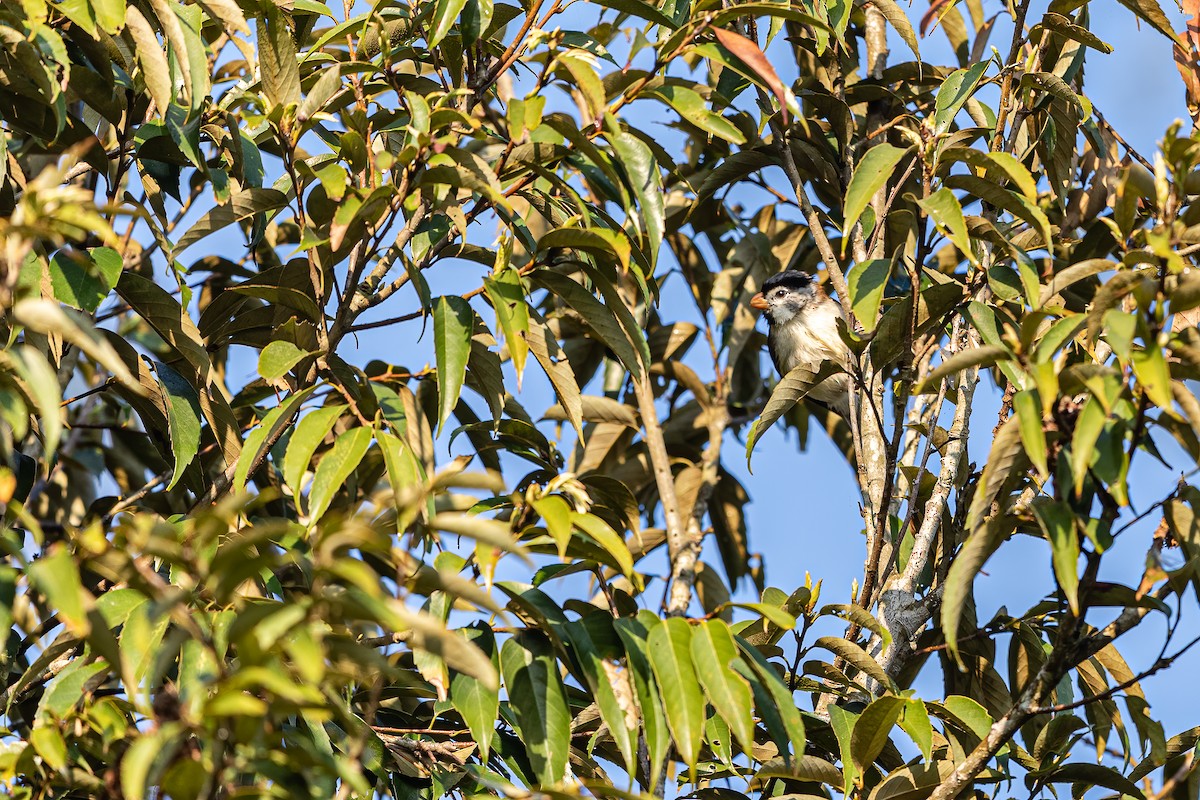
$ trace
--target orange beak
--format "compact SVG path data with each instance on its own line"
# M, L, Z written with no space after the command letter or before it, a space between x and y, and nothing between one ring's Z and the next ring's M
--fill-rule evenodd
M757 293L752 298L750 302L750 307L760 310L765 310L770 306L762 293Z

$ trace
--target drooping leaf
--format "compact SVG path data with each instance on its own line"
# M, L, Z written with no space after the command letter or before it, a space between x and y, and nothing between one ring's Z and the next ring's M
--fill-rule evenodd
M613 625L626 650L631 678L637 694L637 702L640 715L642 735L650 760L650 784L656 785L664 763L671 736L657 681L651 665L648 647L648 629L657 625L657 617L650 612L644 610L636 617L614 618Z
M867 654L859 645L842 638L830 636L820 637L814 642L815 646L821 647L834 653L882 685L894 691L896 686L893 681L878 663Z
M665 213L662 180L657 162L649 147L637 137L627 131L610 137L610 141L627 175L641 212L633 218L646 235L647 242L645 254L651 265L655 264L665 233ZM713 115L714 119L704 118L714 127L728 135L733 135L721 125L724 119Z
M957 645L959 637L959 623L976 576L986 561L1010 534L1015 526L1015 520L1007 515L999 514L988 519L979 527L973 530L951 565L946 581L941 610L941 624L949 652L957 657Z
M855 266L847 277L852 309L855 317L868 332L874 330L878 317L878 313L892 268L892 262L887 259L875 259Z
M330 451L323 456L316 468L309 496L308 511L310 520L315 523L325 512L350 475L359 465L372 439L373 431L366 427L357 427L339 435Z
M485 280L484 286L495 310L497 321L504 336L520 389L528 350L528 344L525 338L529 329L529 311L520 276L515 271L507 270L495 277Z
M532 353L550 380L553 388L569 419L579 436L583 438L581 393L576 378L557 341L546 324L538 316L531 316L528 333L524 337Z
M63 432L63 413L58 378L53 368L42 353L30 346L25 345L10 351L11 364L22 380L36 408L42 437L42 449L47 462L54 457Z
M943 81L936 98L934 116L934 135L941 135L947 132L955 117L968 100L973 94L990 62L980 61L965 69L956 70Z
M501 661L505 685L522 743L539 782L546 786L555 786L567 778L571 714L550 643L544 635L534 630L524 630L507 639L501 647Z
M496 688L488 685L475 676L456 671L451 677L450 690L450 699L463 718L471 732L474 740L479 746L482 758L486 761L499 711L499 694ZM494 636L489 626L481 621L461 629L460 634L468 638L494 662L498 661Z
M973 265L978 260L971 245L971 241L961 205L958 199L950 189L943 187L917 202L928 213L940 230L946 234L957 248L961 251Z
M284 482L298 495L300 491L302 476L308 470L313 456L320 444L330 432L338 418L346 411L347 407L343 405L336 405L314 410L305 415L295 427L289 440L282 462L282 471Z
M862 713L854 725L851 741L851 752L854 763L861 775L865 773L876 760L889 740L893 726L897 723L905 709L906 702L902 697L886 696L873 700Z
M258 374L269 382L278 380L288 373L292 368L310 354L289 341L283 340L273 340L261 351L258 362Z
M1078 597L1079 578L1078 573L1078 563L1080 555L1080 545L1073 512L1065 503L1048 501L1033 504L1034 515L1051 546L1053 569L1059 585L1073 612L1078 613L1079 606Z
M582 668L588 686L621 756L626 770L636 770L637 719L635 698L628 671L620 670L614 662L605 658L592 638L588 625L583 622L570 622L564 628Z
M910 152L912 148L901 148L883 142L867 151L856 166L847 189L843 210L844 249L849 240L849 233L872 198L888 181L893 175L900 161Z
M91 595L83 587L78 568L72 556L64 546L58 544L47 554L30 564L27 571L30 581L36 589L45 595L51 606L58 614L60 619L79 635L86 635L91 626L86 612L92 601Z
M782 81L770 61L755 42L736 32L715 26L713 32L720 44L748 66L761 83L775 95L778 101L785 125L789 118L789 113L798 115L799 109L795 97L791 91Z
M733 664L740 659L737 647L724 621L711 619L704 621L693 629L690 644L693 666L707 698L724 720L747 753L752 750L754 743L751 709L752 694L746 680L733 669Z
M284 105L300 102L301 94L300 79L296 56L296 47L284 15L274 3L263 6L263 15L257 19L257 38L260 69L265 96L275 105Z
M816 373L802 367L794 368L776 385L767 404L759 418L754 422L748 435L746 453L748 466L755 445L765 432L782 416L793 407L815 387L827 378L837 373L840 368L830 362L825 362Z
M434 343L437 366L437 379L439 403L438 434L457 404L466 373L466 369L471 347L471 338L474 327L474 313L468 302L460 297L451 295L439 298L434 309Z
M664 620L650 628L647 641L650 660L662 697L668 722L681 758L693 770L697 760L704 726L705 699L693 665L692 646L692 629L685 620L675 617Z
M1022 390L1013 396L1013 407L1018 417L1021 439L1030 460L1044 479L1048 475L1047 460L1047 449L1042 416L1042 405L1035 390Z
M154 369L161 388L163 401L166 408L172 452L174 460L172 477L167 489L173 488L183 476L184 471L192 462L199 451L201 432L201 411L199 395L195 387L182 375L166 364L155 362Z

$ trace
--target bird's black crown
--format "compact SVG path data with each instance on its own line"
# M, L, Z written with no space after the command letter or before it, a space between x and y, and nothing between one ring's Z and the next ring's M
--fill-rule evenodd
M812 277L807 273L796 270L787 270L770 277L762 285L762 294L767 294L774 289L782 286L791 289L802 290L808 287L812 282Z

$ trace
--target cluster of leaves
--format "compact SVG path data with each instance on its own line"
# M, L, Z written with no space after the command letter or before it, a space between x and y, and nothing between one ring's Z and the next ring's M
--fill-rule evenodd
M1144 798L1136 781L1160 773L1160 796L1196 796L1195 729L1167 739L1138 683L1192 646L1174 642L1189 586L1200 591L1200 492L1185 482L1163 488L1150 508L1130 507L1133 456L1200 458L1200 335L1196 331L1199 141L1168 131L1152 164L1109 127L1082 90L1085 57L1113 50L1089 31L1089 3L1057 0L1035 21L1023 0L989 19L980 0L934 2L921 26L948 36L957 64L924 63L917 31L897 3L606 0L379 2L333 9L313 0L23 0L0 8L0 332L0 496L5 563L0 568L0 665L5 676L0 781L14 797L113 797L553 795L691 792L718 800L747 795L943 799L1025 783L1032 798L1063 784ZM747 490L727 467L726 441L744 434L747 455L779 419L801 434L824 427L858 472L868 564L856 595L821 604L819 584L771 588L747 541ZM843 302L856 404L849 421L800 401L825 373L792 372L771 389L749 300L765 277L788 267L819 273ZM1043 538L1052 592L1023 614L979 619L972 584L988 558L1017 534ZM989 373L1004 395L991 451L976 471L967 449L976 383ZM1141 536L1150 552L1139 587L1099 580L1101 565L1118 540ZM1152 614L1167 620L1161 653L1139 673L1114 643ZM1153 0L1126 3L1182 53L1190 52ZM918 697L914 682L941 675L940 697ZM1005 24L1013 30L1008 55L986 55ZM888 64L888 28L912 56ZM659 304L669 280L693 303ZM666 137L638 123L649 114L670 119ZM355 363L360 343L389 357ZM1138 523L1163 520L1154 542ZM554 398L539 418L524 406Z

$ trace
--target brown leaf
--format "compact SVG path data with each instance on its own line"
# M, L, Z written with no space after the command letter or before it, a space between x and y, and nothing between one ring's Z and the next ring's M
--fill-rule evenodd
M949 0L934 0L930 3L930 7L923 15L920 22L919 29L922 37L927 36L937 25L941 18L939 12L948 4Z
M714 34L722 45L751 68L776 96L779 102L784 125L788 125L787 96L788 91L764 53L755 42L735 32L720 28L714 28Z
M1194 327L1200 324L1200 307L1176 313L1173 317L1171 329L1174 332Z

